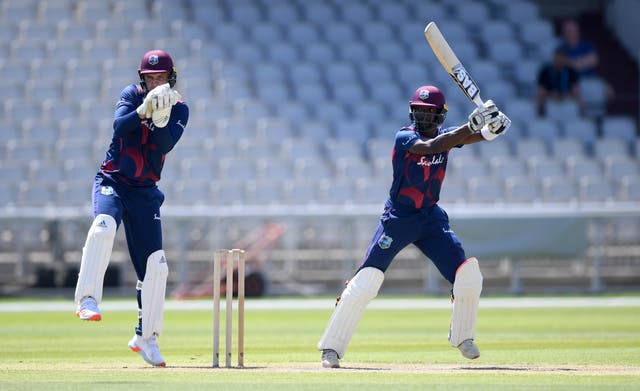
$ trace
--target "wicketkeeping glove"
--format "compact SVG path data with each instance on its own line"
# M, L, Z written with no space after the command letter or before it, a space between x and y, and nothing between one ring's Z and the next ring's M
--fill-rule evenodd
M158 96L152 101L152 106L159 107L154 109L151 117L155 126L161 128L165 127L169 121L170 116L172 108L181 98L181 95L176 91L170 88L169 91Z
M498 116L499 111L497 107L492 100L488 100L484 102L483 107L477 107L468 117L468 127L474 134L482 130L482 128L489 124L490 121Z

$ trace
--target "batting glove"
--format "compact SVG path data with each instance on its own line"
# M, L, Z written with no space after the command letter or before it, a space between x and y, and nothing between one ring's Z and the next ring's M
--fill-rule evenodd
M503 112L499 112L497 117L490 122L486 127L482 128L481 133L484 139L490 141L507 132L508 129L511 125L511 121Z
M482 107L477 107L468 117L468 126L470 130L474 133L480 132L491 120L498 116L499 111L497 107L492 100L487 100Z

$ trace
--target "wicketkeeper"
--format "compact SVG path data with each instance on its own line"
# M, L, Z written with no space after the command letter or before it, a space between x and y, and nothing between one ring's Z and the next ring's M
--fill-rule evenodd
M434 263L442 275L453 285L452 294L453 308L448 341L460 350L463 356L470 359L479 358L480 352L474 341L479 298L482 287L482 278L477 258L467 257L460 241L449 225L448 216L437 204L451 148L483 141L491 141L505 133L512 121L490 100L470 114L467 123L457 127L441 128L448 110L444 94L435 86L424 86L417 89L409 103L411 125L397 132L392 153L393 181L380 221L367 250L363 262L340 296L318 346L322 353L321 362L323 367L338 368L358 323L367 305L377 294L383 282L385 272L396 255L404 248L412 243Z
M138 323L133 337L127 344L132 350L139 353L145 361L154 366L165 366L165 361L160 353L156 338L162 333L163 309L168 271L167 262L162 244L161 219L160 208L164 200L164 195L156 185L160 178L166 154L172 150L184 132L189 116L188 106L182 101L179 93L173 89L176 82L176 70L169 54L161 50L151 50L143 56L139 71L140 85L132 84L123 89L115 108L112 139L104 160L94 180L92 199L94 220L89 231L83 248L81 264L74 300L78 303L76 314L80 319L88 321L101 321L101 314L98 307L102 297L104 275L109 262L116 232L122 221L124 225L129 252L137 277Z

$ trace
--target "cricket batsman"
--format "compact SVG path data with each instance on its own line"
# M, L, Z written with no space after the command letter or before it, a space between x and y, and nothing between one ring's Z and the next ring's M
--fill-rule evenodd
M490 99L481 107L477 108L469 115L467 123L457 127L441 128L448 110L444 94L439 88L432 86L422 86L415 91L409 103L411 124L396 133L394 147L392 151L393 181L380 221L367 250L363 262L338 299L335 309L318 344L318 349L322 352L321 363L324 368L338 368L359 321L368 303L376 297L384 279L384 274L394 258L402 249L412 243L433 262L443 276L453 285L452 294L453 308L448 340L452 346L458 348L464 357L471 359L479 358L480 352L474 341L479 299L482 287L482 277L476 257L467 257L460 241L449 225L448 214L437 204L447 165L449 152L452 148L483 141L492 141L507 131L511 122Z
M167 260L163 251L160 208L164 200L164 195L156 185L160 178L166 154L172 150L183 134L189 115L189 110L174 87L177 75L171 56L163 50L152 50L143 55L139 71L140 85L132 84L123 89L115 107L112 138L104 160L94 179L92 199L94 220L89 230L83 249L80 269L75 294L77 306L76 315L83 321L100 321L102 317L98 305L102 299L104 275L109 262L117 229L123 221L130 256L138 281L136 286L138 307L138 321L134 336L128 343L129 348L140 354L145 361L154 366L166 366L165 361L161 355L156 339L162 333L164 299L168 272Z

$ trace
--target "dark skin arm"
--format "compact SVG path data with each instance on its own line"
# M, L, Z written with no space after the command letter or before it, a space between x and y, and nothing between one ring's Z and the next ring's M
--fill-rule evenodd
M454 130L426 140L420 139L409 149L410 154L425 155L436 154L450 149L458 145L464 145L474 143L485 140L480 133L472 133L466 123Z

